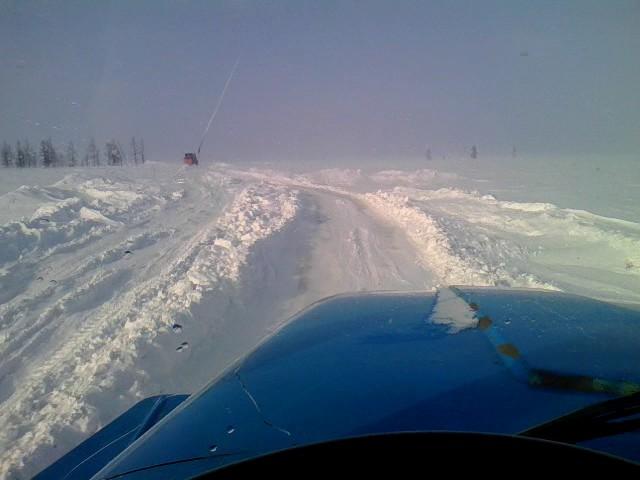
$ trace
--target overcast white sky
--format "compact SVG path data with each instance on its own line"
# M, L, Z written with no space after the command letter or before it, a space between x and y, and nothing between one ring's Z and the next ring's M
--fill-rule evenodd
M110 136L126 141L131 135L144 136L150 156L170 160L195 147L234 60L241 54L240 65L203 152L221 159L256 158L310 159L337 156L421 155L428 143L435 152L456 152L476 143L482 152L509 153L514 144L522 152L556 154L593 152L606 154L639 152L640 143L640 1L415 1L308 2L188 1L60 1L0 0L0 140L53 138L57 143L73 140L81 144L92 134L102 143Z

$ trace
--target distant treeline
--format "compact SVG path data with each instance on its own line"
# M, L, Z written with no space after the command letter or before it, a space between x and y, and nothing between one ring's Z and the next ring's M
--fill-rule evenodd
M84 154L80 155L73 142L69 142L65 148L57 150L50 137L41 141L38 148L32 146L28 140L17 141L15 147L4 141L0 153L1 166L22 168L35 167L60 167L64 166L75 167L122 166L126 164L145 164L144 140L132 137L127 152L117 140L107 140L102 152L96 143L95 139L91 138Z

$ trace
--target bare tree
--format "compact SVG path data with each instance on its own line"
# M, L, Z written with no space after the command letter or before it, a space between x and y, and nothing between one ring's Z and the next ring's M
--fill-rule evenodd
M9 167L14 166L19 168L40 166L53 167L66 165L71 167L80 166L101 166L101 155L94 138L91 138L84 155L80 155L73 141L69 141L66 146L58 147L59 152L50 137L40 141L34 150L28 140L17 141L14 148L6 142L0 143L0 166ZM131 137L131 150L132 158L129 158L128 152L121 143L113 139L109 140L105 145L105 156L107 164L117 166L123 166L131 162L135 164L144 163L144 141Z
M66 156L67 164L67 165L71 167L75 167L77 164L77 153L74 145L72 141L70 141L67 146Z
M113 141L112 142L111 140L106 142L104 148L104 152L106 160L106 164L110 166L114 164L115 160L115 153L116 147Z
M52 139L41 140L40 147L40 156L42 163L43 167L55 167L57 162L56 153L52 143Z
M128 159L126 151L118 141L115 141L116 144L120 160L119 166L123 166L126 162L128 165Z
M112 139L105 143L105 153L108 165L113 166L122 166L123 162L122 152L120 147L116 141Z
M24 156L25 165L31 167L38 167L37 156L36 151L32 148L28 140L25 140L22 147Z
M86 153L82 160L82 165L85 166L96 166L94 167L100 166L100 152L98 148L94 138L92 137L89 142Z
M17 141L16 146L16 167L20 168L24 168L26 165L25 157L23 148L20 142L21 141Z
M51 161L47 144L46 140L41 140L40 145L40 154L41 162L44 167L50 167L51 165Z
M132 137L130 145L131 147L132 156L134 164L137 165L138 163L138 146L135 137L136 136Z
M2 149L0 155L3 167L9 167L13 166L14 160L14 155L12 147L6 142L3 142Z

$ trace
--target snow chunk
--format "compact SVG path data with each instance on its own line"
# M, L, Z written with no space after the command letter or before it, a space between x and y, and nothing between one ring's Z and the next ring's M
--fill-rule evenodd
M453 334L469 328L474 328L478 325L475 313L464 300L457 296L455 292L450 288L439 289L437 296L437 300L433 311L428 321L435 324L449 325L449 333Z
M195 285L208 285L210 281L208 277L205 275L199 272L195 271L189 271L187 275L191 283Z
M52 220L61 221L68 220L73 214L76 206L80 203L80 199L74 197L67 198L59 202L53 202L47 203L39 207L31 216L30 221L33 222L46 219L48 221Z
M83 220L92 221L97 223L101 223L112 226L119 226L123 224L112 220L103 215L99 212L95 210L90 209L86 207L82 207L79 212L80 216Z
M213 245L218 246L229 250L232 249L232 245L230 241L222 238L216 238Z

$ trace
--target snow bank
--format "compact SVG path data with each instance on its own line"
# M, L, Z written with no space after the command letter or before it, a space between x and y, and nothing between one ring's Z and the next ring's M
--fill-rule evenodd
M529 273L513 267L508 257L521 256L517 250L500 248L506 245L497 245L488 250L491 245L487 238L468 236L462 239L450 234L456 226L450 223L449 227L443 222L424 212L406 195L390 192L379 192L362 195L362 199L375 211L389 221L397 224L404 230L415 245L425 268L433 270L440 280L440 286L458 284L484 286L511 286L545 288L555 288L551 285L541 281Z
M264 183L239 190L222 215L201 221L177 216L175 220L194 227L191 238L166 254L172 253L157 274L144 276L134 266L110 267L127 261L126 253L178 235L177 230L152 230L133 235L75 266L66 278L29 296L2 306L6 321L1 327L2 372L21 379L7 392L7 384L2 385L4 399L0 413L0 478L15 475L30 461L62 438L76 438L99 428L94 400L108 390L107 396L137 395L137 383L119 385L123 373L144 380L146 372L136 370L142 343L148 345L162 332L170 332L177 318L189 318L190 309L207 293L239 281L241 269L255 243L273 234L294 218L298 210L297 191ZM31 226L31 220L10 223L10 227L34 237L28 249L18 253L35 257L56 245L73 243L75 236L88 234L80 225L90 224L95 236L109 229L146 224L150 208L173 199L172 193L148 188L122 188L123 183L105 179L98 179L73 187L75 200L61 200L60 204L45 206L35 217L47 216L70 219L64 223L53 221ZM209 194L225 181L218 176L205 174L197 181ZM62 228L65 236L56 241L44 240L46 229ZM24 318L25 308L39 313L32 318ZM4 227L5 241L13 230ZM76 282L84 275L89 275L87 282Z
M384 185L421 185L434 183L436 181L452 181L459 178L458 174L429 169L419 169L414 171L392 170L384 170L373 173L370 176L371 180Z
M401 225L419 248L423 261L438 272L443 284L496 285L558 289L612 301L640 302L640 224L601 216L584 211L560 208L550 203L500 201L493 196L451 188L432 190L398 187L390 191L366 195L364 199L389 220Z
M363 173L361 169L346 169L335 168L331 169L324 169L301 176L307 180L314 183L319 184L329 185L343 187L350 187L362 181L363 177Z
M103 236L123 225L143 221L152 209L170 202L180 200L170 192L165 192L158 189L147 189L143 192L136 192L134 182L116 182L105 178L82 180L76 174L68 176L50 187L20 187L17 194L3 201L10 203L7 207L11 211L11 204L18 196L35 211L29 216L10 221L0 226L0 268L9 267L12 262L30 260L39 260L63 248L73 248Z
M187 310L192 303L200 301L203 293L214 289L221 279L227 279L235 282L239 279L240 269L245 262L253 244L280 229L294 217L297 211L296 192L287 192L264 185L242 190L223 217L219 219L213 231L206 231L199 237L194 239L188 244L184 255L175 262L169 269L173 278L168 289L162 290L158 294L168 309L162 313L168 326L176 314Z

